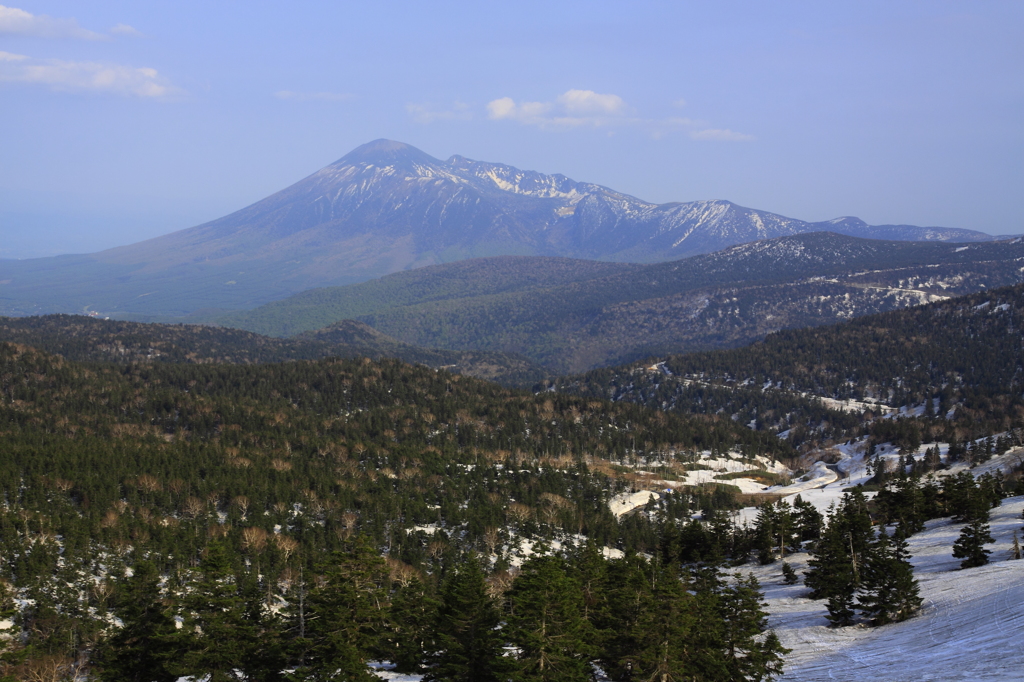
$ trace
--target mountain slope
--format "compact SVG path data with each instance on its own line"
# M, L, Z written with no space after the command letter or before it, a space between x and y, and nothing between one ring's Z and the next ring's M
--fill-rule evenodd
M826 327L781 331L745 348L674 355L557 380L548 387L559 391L642 404L658 409L731 414L739 422L776 432L829 423L837 438L850 437L845 429L856 428L861 419L825 414L826 409L882 414L908 405L925 417L937 417L929 427L944 433L947 441L980 438L1024 425L1024 283L916 307L867 316Z
M779 329L812 326L1019 282L1024 278L1024 239L968 245L866 240L822 232L748 244L675 262L646 265L617 265L522 257L483 259L423 268L348 287L315 290L247 312L216 318L216 322L272 335L286 335L317 328L338 319L355 318L405 342L434 347L520 352L557 373L574 372L658 354L743 345Z
M717 200L657 205L598 185L454 156L443 162L403 143L379 140L363 146L286 189L219 220L143 242L94 254L3 263L0 290L0 314L98 311L107 315L185 315L205 308L246 309L314 287L352 283L419 266L493 255L542 255L617 261L657 262L713 251L735 244L825 229L855 235L895 239L973 241L992 237L968 230L898 226L871 227L852 217L813 224Z

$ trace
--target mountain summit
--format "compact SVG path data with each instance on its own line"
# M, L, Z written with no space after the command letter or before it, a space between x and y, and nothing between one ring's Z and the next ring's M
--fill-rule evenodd
M400 270L473 257L500 255L544 255L615 261L652 262L676 259L750 241L823 230L873 238L974 241L992 238L969 230L899 226L871 227L852 217L824 223L808 223L718 200L656 205L595 184L454 156L443 162L407 144L384 139L367 143L292 186L223 218L150 240L94 254L5 263L0 298L0 314L95 311L117 315L183 315L205 308L245 309L313 287L359 282Z

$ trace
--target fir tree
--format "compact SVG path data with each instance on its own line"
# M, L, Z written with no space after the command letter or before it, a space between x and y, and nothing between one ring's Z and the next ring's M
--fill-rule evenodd
M194 581L188 583L180 600L184 622L173 638L180 649L170 668L181 675L206 675L209 682L237 682L236 670L244 671L250 663L258 658L260 626L252 621L225 546L220 542L210 543Z
M980 517L976 518L963 528L959 537L953 546L953 557L963 559L960 565L961 569L983 566L989 562L990 551L984 548L984 545L994 542L990 532L986 514L984 518Z
M357 538L347 551L335 552L322 568L322 577L308 596L306 660L294 673L295 679L319 682L323 680L342 682L373 682L378 679L367 664L381 649L388 622L386 591L382 588L386 573L383 559L375 554L362 538Z
M120 585L117 607L113 611L123 624L111 636L101 641L93 657L97 678L103 682L174 682L179 676L170 672L168 666L175 654L173 637L176 633L176 626L169 609L160 596L159 575L155 566L149 561L140 561L134 566L132 575Z
M640 607L629 638L633 645L628 654L614 662L613 669L623 676L628 674L629 678L665 682L690 678L703 672L696 666L697 658L693 652L694 629L697 625L694 597L689 593L676 570L671 567L651 567L654 575L649 589L640 592Z
M503 655L503 639L498 628L501 618L497 608L487 593L483 572L475 555L471 554L454 570L450 571L441 591L441 603L436 623L435 635L436 651L426 659L428 670L424 678L424 682L498 682L505 679L509 661Z
M593 638L590 624L583 618L583 599L579 585L567 572L563 560L552 555L532 559L524 565L507 596L509 607L507 622L507 637L518 649L515 667L510 677L517 682L584 682L590 679L590 661L596 653L590 643Z
M782 565L783 582L788 585L793 585L798 582L799 578L795 570L789 562L783 562Z
M897 530L895 537L891 541L883 526L880 531L864 566L864 578L860 587L859 606L861 612L875 625L903 621L910 617L920 608L922 600L919 594L919 586L913 575L913 569L908 560L906 540L901 528Z

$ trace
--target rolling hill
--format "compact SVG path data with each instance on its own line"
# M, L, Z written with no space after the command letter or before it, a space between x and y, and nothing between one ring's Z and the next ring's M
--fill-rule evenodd
M814 326L1020 282L1024 276L1024 239L966 244L866 240L830 233L811 233L742 245L678 261L645 265L604 263L535 257L500 257L432 266L346 287L317 289L249 311L211 318L216 323L280 337L313 330L342 319L355 318L402 341L428 347L484 350L523 354L555 373L576 372L656 355L744 345L780 329Z

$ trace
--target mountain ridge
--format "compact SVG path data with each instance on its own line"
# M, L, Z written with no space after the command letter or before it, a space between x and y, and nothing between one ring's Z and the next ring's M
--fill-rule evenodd
M454 155L444 162L407 144L379 139L362 146L285 189L222 218L156 238L96 253L4 263L0 296L0 314L97 311L106 315L186 315L202 308L247 309L317 286L349 284L407 269L476 257L503 255L537 255L623 262L657 262L715 251L734 244L825 229L862 236L933 240L990 241L993 236L969 230L904 226L869 226L854 217L811 223L718 200L655 204L599 185Z

